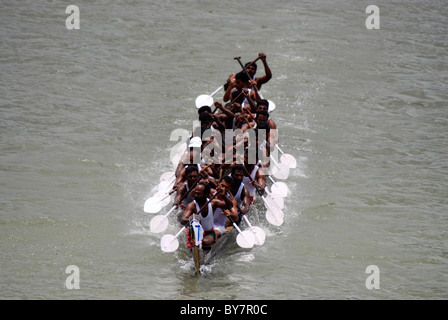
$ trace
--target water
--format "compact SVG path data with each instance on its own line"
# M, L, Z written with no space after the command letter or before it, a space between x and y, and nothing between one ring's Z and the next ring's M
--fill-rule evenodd
M0 5L0 151L0 226L1 232L0 299L288 299L448 299L447 262L448 118L447 71L448 15L444 1L379 1L381 29L366 30L366 4L355 1L161 1L2 1ZM264 245L246 251L232 244L205 270L202 278L195 279L188 253L181 248L170 255L159 250L160 235L151 234L147 226L153 215L143 213L143 205L163 172L173 170L168 158L175 142L169 138L175 128L190 130L197 115L194 101L197 95L214 92L238 66L235 56L251 62L259 52L265 52L274 78L262 88L263 95L278 105L272 116L278 124L282 150L293 155L299 164L285 181L293 193L286 200L285 223L277 228L266 222L261 202L254 209L254 223L262 227L268 236ZM67 30L65 8L72 3L80 8L80 30ZM68 265L77 265L80 271L80 290L70 290L65 287ZM367 267L375 264L380 270L380 289L366 289ZM175 233L180 228L172 221L167 233Z

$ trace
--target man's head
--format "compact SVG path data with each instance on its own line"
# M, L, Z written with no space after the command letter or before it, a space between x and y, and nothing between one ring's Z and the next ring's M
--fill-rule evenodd
M247 87L249 80L248 76L244 72L240 72L235 75L235 86L237 89L241 89Z
M240 182L243 180L244 176L244 166L240 164L238 164L233 167L232 166L231 177L233 178L234 182Z
M252 77L256 74L257 68L257 67L256 63L249 62L245 64L245 68L250 76Z
M268 122L269 118L269 115L267 111L257 111L256 114L256 118L257 126L262 122Z
M209 194L210 192L210 186L206 183L202 181L200 181L197 185L192 191L192 195L195 199L200 200L205 200Z
M191 165L187 167L185 171L188 183L191 185L193 183L197 180L198 176L199 169L198 168L196 165Z
M269 101L265 99L261 99L257 101L257 112L258 110L261 111L268 111L269 109Z
M224 176L220 182L220 186L226 190L230 190L231 187L233 183L233 178L229 176Z

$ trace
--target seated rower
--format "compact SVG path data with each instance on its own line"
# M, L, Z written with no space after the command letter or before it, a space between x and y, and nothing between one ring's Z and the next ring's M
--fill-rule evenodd
M243 183L246 187L249 193L249 197L251 204L255 201L255 198L257 190L262 195L264 194L266 186L266 176L261 172L260 168L257 163L249 163L248 149L246 148L244 158L244 168L245 166L244 174Z
M231 184L230 191L235 199L237 203L240 208L240 213L245 214L249 211L251 203L248 191L243 182L244 174L244 166L241 164L237 164L232 167L231 176L234 182Z
M188 166L185 171L186 177L186 182L180 185L177 190L176 195L174 199L174 204L179 206L183 211L189 203L193 201L193 197L191 196L191 192L192 188L194 188L201 178L199 171L197 166Z
M231 207L225 210L219 206L214 212L214 228L217 241L227 232L226 227L227 226L239 220L237 205L236 201L230 191L233 180L230 176L225 176L219 183L216 192L218 193L215 199L219 199L224 201L228 200Z
M207 183L200 181L197 185L191 192L194 199L190 204L188 204L180 220L181 225L188 225L190 218L194 213L200 217L200 222L204 230L204 236L202 242L203 250L207 252L216 241L216 234L214 230L214 212L217 208L221 208L225 210L229 208L231 204L225 197L224 200L216 199L209 199L211 188ZM217 194L225 194L225 189L220 187Z
M223 97L224 102L231 100L232 103L235 102L239 103L244 108L244 104L249 103L246 98L244 89L248 89L249 94L253 101L257 101L260 98L256 90L250 89L255 85L255 81L249 79L245 72L238 72L235 76L231 76L230 79L229 85Z
M271 118L269 112L268 114L269 106L269 101L264 99L262 99L257 101L257 113L258 113L260 111L264 111L265 113L264 112L265 117L262 116L262 118L257 120L268 122L270 129L270 144L273 146L278 143L278 134L276 124ZM256 120L259 116L256 114Z

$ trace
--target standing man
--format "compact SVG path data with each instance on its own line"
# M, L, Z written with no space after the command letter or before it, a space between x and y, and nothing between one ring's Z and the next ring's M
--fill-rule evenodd
M252 63L250 62L246 63L245 68L247 71L252 80L255 80L257 89L260 90L262 85L266 83L272 78L272 74L269 66L266 60L266 55L262 52L258 54L261 60L262 60L265 72L265 75L261 77L255 77L255 75L257 71L257 67L256 63Z

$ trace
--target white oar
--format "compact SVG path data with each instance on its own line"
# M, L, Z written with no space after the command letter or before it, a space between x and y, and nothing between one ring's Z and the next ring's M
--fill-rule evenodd
M273 183L271 187L272 193L273 193L282 197L287 197L289 196L291 192L287 185L284 182L274 181L270 175L268 175L268 176L272 183Z
M257 188L255 188L257 192L263 201L267 209L266 216L268 222L274 225L279 226L283 223L284 215L282 211L279 207L279 205L276 201L274 197L268 197L270 198L263 197L260 190ZM246 173L251 181L252 182L254 181L250 174L244 166L244 169Z
M256 241L255 236L252 232L248 230L242 231L234 221L229 217L229 218L232 222L233 225L238 232L239 233L236 239L238 245L243 248L252 248L254 245Z
M166 214L162 215L158 215L153 218L150 222L150 231L154 233L160 233L164 231L165 231L169 224L168 215L178 207L174 205Z
M243 215L243 217L246 222L249 226L249 231L250 231L254 234L255 244L258 245L263 245L265 241L266 236L264 230L259 227L255 226L252 226L247 217L245 216L247 215Z
M222 85L212 93L209 95L206 94L198 96L195 101L195 104L198 109L202 107L203 106L208 106L210 107L213 103L213 96L225 86L223 85Z
M160 180L160 182L166 181L170 181L174 179L175 181L175 172L173 171L167 171L169 172L165 172L161 175Z
M266 200L273 204L271 205L274 206L280 209L283 209L284 207L284 202L283 197L279 196L281 195L274 194L271 192L266 188L265 189L266 194L267 192Z
M144 204L144 212L149 213L156 213L158 212L171 201L170 193L163 193L164 195L163 194L162 198L160 193L156 193L154 196L147 199Z
M286 164L290 169L296 168L297 164L297 162L295 158L290 154L286 154L278 147L278 143L274 146L279 150L282 155L280 159L280 161Z
M268 208L268 210L266 212L266 218L269 223L275 226L280 226L283 224L284 220L284 215L281 209L272 207L273 208Z
M165 252L174 252L179 246L178 236L186 229L186 226L183 226L176 235L167 234L162 237L160 242L161 246L161 250Z
M288 178L289 174L289 167L282 163L279 164L274 158L271 154L271 159L272 159L275 165L275 166L272 170L274 176L278 179L284 180Z

